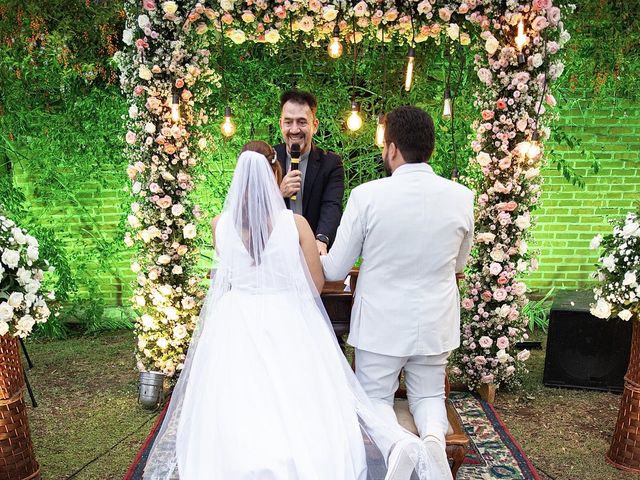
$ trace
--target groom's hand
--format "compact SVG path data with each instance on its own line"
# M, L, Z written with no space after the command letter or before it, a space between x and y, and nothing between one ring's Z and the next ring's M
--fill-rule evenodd
M301 189L302 175L301 171L297 170L292 170L284 177L280 185L280 189L281 193L284 198L289 198L293 195L298 193Z

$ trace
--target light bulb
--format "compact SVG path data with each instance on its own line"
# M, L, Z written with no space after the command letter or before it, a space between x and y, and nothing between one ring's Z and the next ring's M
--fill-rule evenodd
M412 47L410 47L408 52L404 88L406 92L410 91L413 79L415 58L415 49Z
M442 115L444 119L451 119L452 115L452 111L451 96L449 87L446 87L444 95L444 102L443 111Z
M231 116L232 118L232 113L231 109L228 105L225 109L225 119L221 126L221 132L225 137L229 137L233 136L236 130L236 127L232 121Z
M378 122L376 130L375 141L376 146L380 148L384 148L384 140L385 126L384 122L385 120L385 116L382 112L378 118Z
M528 141L523 141L518 144L518 150L521 157L525 157L530 149L532 144Z
M540 156L541 152L541 148L539 144L539 140L540 136L538 131L534 131L531 138L530 147L526 153L527 158L531 160L536 159Z
M175 123L179 122L180 118L180 109L179 111L180 103L179 91L175 90L172 92L171 113L171 117L174 123Z
M327 49L328 53L331 58L338 58L342 55L343 51L343 47L340 41L339 36L340 30L337 24L334 28L333 33L332 39L330 41Z
M525 63L525 57L522 51L523 47L528 43L528 37L524 33L524 24L522 18L518 25L518 34L515 39L516 46L519 52L517 58L519 66Z
M352 106L351 113L347 121L347 126L351 131L355 131L359 130L362 126L363 122L361 117L360 117L358 105L354 100Z

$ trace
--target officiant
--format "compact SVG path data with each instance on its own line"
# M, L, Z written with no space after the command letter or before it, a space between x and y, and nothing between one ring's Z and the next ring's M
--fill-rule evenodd
M280 185L280 190L288 208L306 218L314 232L319 253L323 255L333 243L342 213L342 201L344 190L344 172L341 158L333 152L323 150L313 144L313 136L317 131L319 123L317 116L317 101L314 95L308 92L294 90L283 93L280 100L281 114L279 123L284 143L275 146L277 157L285 174ZM299 163L292 170L291 153L293 144L299 145L300 150Z

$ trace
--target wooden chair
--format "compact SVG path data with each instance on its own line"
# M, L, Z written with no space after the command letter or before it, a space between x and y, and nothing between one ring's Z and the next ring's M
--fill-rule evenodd
M322 292L321 297L343 352L345 351L344 344L342 337L349 332L351 309L359 270L355 269L350 272L349 291L345 291L345 282L326 282ZM449 399L450 385L447 377L445 379L446 405L449 427L446 437L446 451L454 479L463 461L470 441L464 430L460 417ZM399 423L409 431L418 434L416 427L408 407L405 388L402 384L397 392L394 407Z

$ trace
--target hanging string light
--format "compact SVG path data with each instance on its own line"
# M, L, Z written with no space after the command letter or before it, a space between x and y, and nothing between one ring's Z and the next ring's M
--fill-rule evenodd
M171 118L174 123L178 123L180 119L180 94L179 90L175 87L173 87L172 90L171 113Z
M409 92L412 85L414 73L415 59L415 30L413 16L413 11L409 19L411 19L412 37L411 44L408 51L407 58L407 62L405 70L405 76L404 91Z
M353 20L352 40L353 46L353 60L352 83L352 91L351 112L349 118L348 116L347 125L348 129L354 132L361 128L363 123L360 113L360 109L356 99L355 91L356 85L356 71L357 57L356 34L355 14Z
M452 110L451 95L450 88L448 82L445 88L444 94L444 98L443 113L442 112L443 119L448 120L452 118Z
M375 144L380 148L384 148L385 122L385 112L386 86L387 72L385 54L385 37L384 39L385 30L383 24L382 29L382 40L381 45L382 53L383 75L383 82L381 104L381 110L378 116L378 120L375 137Z
M220 22L221 48L220 62L221 64L221 73L223 84L224 97L226 101L225 112L225 117L220 127L222 135L226 138L228 138L234 135L236 131L236 127L232 120L232 111L228 101L228 93L225 73L224 58L224 30L222 22Z
M522 50L529 40L527 35L524 32L524 22L522 18L518 24L518 33L515 39L516 46L518 51L517 59L519 65L523 65L525 62L525 56Z
M363 125L363 121L360 115L359 110L359 106L356 101L352 101L351 108L351 113L347 121L347 125L350 131L356 131L360 129Z
M236 127L232 120L232 116L233 116L231 108L227 105L225 108L225 117L223 122L221 125L221 132L224 136L228 138L234 135L236 131Z
M547 69L544 74L544 81L541 96L537 105L536 114L534 121L532 133L530 139L520 142L517 146L517 148L521 158L526 158L530 160L537 160L541 154L540 133L538 130L538 125L539 117L541 112L542 104L545 98L547 86L548 66L547 64ZM543 61L546 61L546 42L545 40L543 51Z
M343 52L343 47L339 37L340 33L340 29L336 19L336 24L334 27L332 37L327 48L328 53L330 57L335 59L340 57Z

